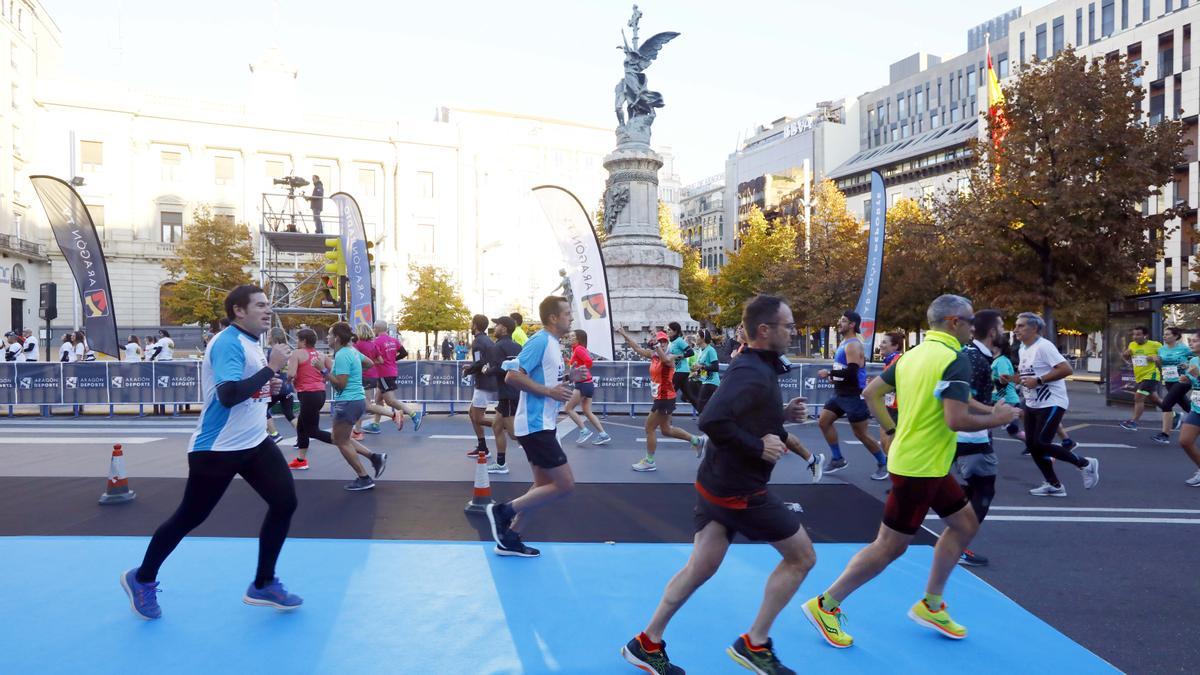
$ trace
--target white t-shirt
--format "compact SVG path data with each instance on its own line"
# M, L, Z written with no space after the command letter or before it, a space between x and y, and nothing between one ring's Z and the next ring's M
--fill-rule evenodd
M189 452L204 451L236 451L254 448L264 440L267 434L265 422L267 409L271 396L269 382L264 383L261 388L247 399L229 408L220 403L216 387L225 382L237 382L253 376L267 366L267 360L256 337L249 335L235 326L230 326L217 335L208 345L201 365L201 381L204 400L198 427L190 442Z
M152 360L161 361L172 360L174 344L172 339L168 337L161 338L155 343L154 348L160 350L157 356Z
M26 338L23 346L24 358L25 362L37 362L40 356L39 351L39 345L36 337L32 336Z
M1027 346L1023 344L1020 348L1018 375L1022 377L1042 377L1051 371L1057 364L1067 361L1052 343L1044 338L1039 338L1033 345ZM1065 409L1069 407L1069 401L1065 379L1059 379L1036 387L1032 389L1021 387L1026 407L1034 408L1060 407Z
M5 346L5 362L24 362L25 360L21 344L18 341L13 343L10 343Z
M124 362L140 362L142 359L142 352L140 344L134 342L130 342L124 346Z
M561 381L564 371L563 361L558 342L549 338L548 331L541 330L526 342L517 358L518 365L533 381L544 386L553 388ZM556 429L558 413L562 405L559 401L521 390L514 422L514 434L519 437L542 431L551 431Z
M75 347L71 342L63 342L60 347L60 356L59 358L60 362L73 362L77 361Z
M95 361L96 359L95 353L87 346L86 342L80 343L75 345L75 361Z

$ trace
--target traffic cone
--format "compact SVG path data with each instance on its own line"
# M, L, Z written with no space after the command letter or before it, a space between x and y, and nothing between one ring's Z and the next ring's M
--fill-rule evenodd
M103 505L129 502L136 498L136 493L130 489L125 470L122 450L120 444L115 444L113 450L110 464L110 468L105 492L100 496L99 503Z
M487 455L481 452L477 456L477 460L473 496L464 509L468 513L484 513L488 505L494 503L491 493L489 477L487 470Z

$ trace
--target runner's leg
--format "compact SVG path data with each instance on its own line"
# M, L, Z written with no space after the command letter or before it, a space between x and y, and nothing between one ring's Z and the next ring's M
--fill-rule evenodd
M293 479L283 456L276 445L268 439L241 468L238 472L269 506L260 530L258 563L254 586L260 589L274 581L276 563L290 527L290 522L297 505Z
M581 403L584 416L591 422L597 433L602 434L606 433L605 428L592 410L592 405L593 399L590 397L583 398Z
M366 477L367 474L358 458L359 453L350 437L353 425L346 422L335 420L332 429L332 439L346 461L358 477Z
M694 547L686 565L669 581L663 592L660 602L644 632L646 636L655 642L662 642L664 632L669 622L674 615L698 588L714 575L720 566L730 546L726 528L716 521L711 521L694 536Z
M796 533L788 538L771 544L784 557L769 576L765 587L763 601L748 634L752 643L756 645L767 644L772 624L782 610L790 601L809 572L815 564L816 556L812 543L804 528L800 527Z
M136 576L139 583L150 583L156 580L160 566L188 533L201 524L220 500L236 473L236 458L227 452L204 451L188 453L189 472L182 500L174 513L157 528L148 546ZM244 454L249 451L237 451Z
M934 549L934 554L926 590L927 595L942 596L947 580L959 561L963 552L978 531L979 523L969 502L961 509L941 519L948 527L939 537Z
M571 397L564 407L564 411L580 431L586 428L585 422L575 410L583 398L581 393L578 389L574 389Z

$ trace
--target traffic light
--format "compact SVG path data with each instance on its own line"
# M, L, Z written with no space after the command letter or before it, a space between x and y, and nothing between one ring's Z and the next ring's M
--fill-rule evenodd
M375 243L368 240L366 243L367 254L368 268L372 268L374 264L374 257L372 251L375 245Z
M321 290L322 295L321 304L324 307L335 307L339 306L339 296L338 279L336 276L324 275L322 279L323 286Z
M345 255L341 238L328 238L324 240L327 250L324 255L326 262L324 268L329 274L335 278L346 274L346 262Z

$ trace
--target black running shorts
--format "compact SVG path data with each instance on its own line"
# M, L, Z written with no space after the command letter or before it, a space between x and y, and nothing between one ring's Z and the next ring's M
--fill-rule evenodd
M699 532L711 522L716 522L725 527L727 539L732 542L737 532L753 541L777 542L793 536L800 529L801 523L799 514L787 508L781 499L768 491L760 495L751 496L746 502L746 508L726 508L713 503L698 493L694 514L695 531Z
M379 378L383 391L386 392L397 391L396 377L388 377L387 376Z
M658 412L671 415L676 411L676 403L675 399L657 399L652 402L651 412Z
M558 441L555 430L548 430L517 437L518 441L524 450L528 460L531 465L546 469L556 468L567 463L567 457Z
M496 413L502 417L514 417L518 404L518 400L501 398L498 402L496 408Z

